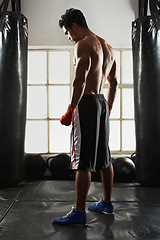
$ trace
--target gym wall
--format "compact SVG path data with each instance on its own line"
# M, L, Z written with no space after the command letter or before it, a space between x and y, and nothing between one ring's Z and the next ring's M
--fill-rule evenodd
M24 15L28 18L29 24L29 46L53 46L72 45L64 35L62 31L60 31L58 24L60 17L65 11L67 9L72 7L74 8L78 8L83 11L88 23L89 28L94 32L102 37L109 43L114 47L131 47L131 22L136 18L137 6L137 1L133 0L92 0L51 0L22 0L22 11Z

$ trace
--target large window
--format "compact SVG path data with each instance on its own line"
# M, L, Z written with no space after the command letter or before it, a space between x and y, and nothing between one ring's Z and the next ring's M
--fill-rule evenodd
M69 153L70 149L70 127L62 126L59 121L60 117L64 114L70 101L72 87L71 87L74 74L73 63L73 48L66 48L62 49L30 49L28 53L28 90L27 113L25 151L28 153L60 153L62 152ZM115 54L117 62L118 89L116 98L110 119L110 147L112 153L129 153L135 151L135 141L134 118L133 95L132 59L131 49L115 49ZM104 93L106 97L108 84L106 82L104 89Z
M134 114L134 110L133 87L133 76L132 57L132 53L131 49L115 49L115 53L117 65L118 88L117 93L110 120L110 147L112 152L115 153L131 153L136 150L135 149L135 133ZM107 89L103 90L106 94Z

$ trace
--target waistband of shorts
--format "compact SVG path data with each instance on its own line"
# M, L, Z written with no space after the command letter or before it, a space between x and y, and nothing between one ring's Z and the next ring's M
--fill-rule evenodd
M84 98L93 98L104 99L104 97L105 99L104 94L85 94L81 97Z

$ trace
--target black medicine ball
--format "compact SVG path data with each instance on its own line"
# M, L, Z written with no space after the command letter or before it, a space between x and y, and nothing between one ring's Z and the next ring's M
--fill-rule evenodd
M46 165L42 156L38 154L26 154L24 158L24 162L25 176L28 179L39 179L43 178L46 168Z
M52 157L49 157L47 161L48 162L48 166L51 172L53 179L62 180L67 179L69 175L70 169L70 156L69 156L66 154L63 153Z
M118 157L120 158L116 158L113 160L114 176L114 180L118 182L132 182L135 178L135 166L134 162L130 159L126 157Z

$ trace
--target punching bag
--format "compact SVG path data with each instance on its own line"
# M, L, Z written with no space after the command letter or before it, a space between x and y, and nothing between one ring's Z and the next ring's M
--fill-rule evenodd
M132 37L133 59L134 90L135 121L136 133L136 171L137 179L141 185L147 186L151 186L155 187L160 186L160 13L159 9L160 5L160 0L150 0L150 4L151 16L147 16L147 12L148 0L139 0L139 18L132 23Z
M27 20L21 13L20 0L12 0L12 11L7 11L9 3L9 0L3 0L0 9L0 186L10 186L15 185L21 181L24 175L23 163L24 153L25 124L26 122L26 108L27 86L27 51L28 47Z

